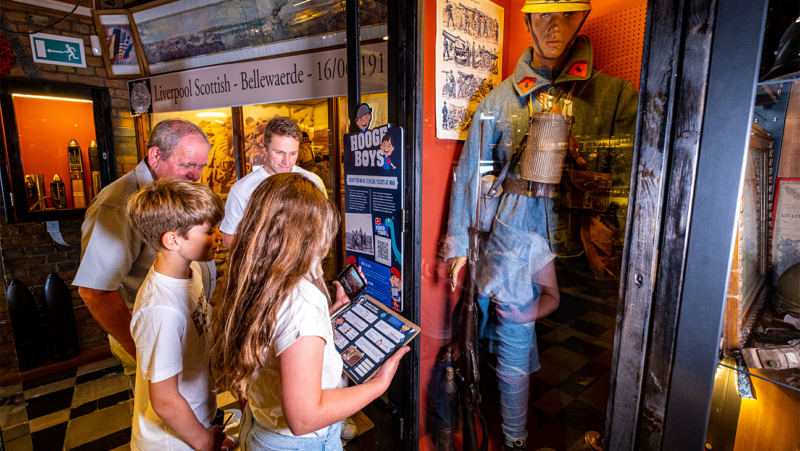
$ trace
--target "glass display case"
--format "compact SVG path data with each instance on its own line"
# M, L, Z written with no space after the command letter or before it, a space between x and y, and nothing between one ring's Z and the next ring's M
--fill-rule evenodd
M332 193L329 159L331 153L330 134L330 115L334 110L333 99L315 99L304 101L298 101L286 103L243 106L245 172L248 173L263 166L266 155L266 149L263 140L263 132L267 122L274 117L281 116L290 117L299 127L303 135L296 164L302 168L310 171L321 177L330 197Z
M419 450L472 449L488 440L488 449L569 449L580 440L590 440L601 450L597 437L604 431L610 391L623 245L627 224L639 86L648 1L605 2L527 3L495 1L463 3L441 1L425 3L425 32L422 226ZM499 80L483 88L493 75L481 62L498 50L501 58ZM544 35L550 29L569 30L558 50L548 49ZM494 21L500 23L500 41L483 26ZM447 374L455 369L461 388L455 390ZM486 421L466 421L473 407ZM453 133L453 122L461 122L461 134ZM536 41L548 52L545 59ZM554 135L557 122L562 133Z
M234 119L232 113L232 108L216 108L218 109L199 110L174 113L153 113L150 118L151 131L160 121L175 118L186 120L200 127L209 139L211 147L207 164L202 173L200 182L208 186L224 200L226 199L231 187L236 180L236 158L234 142Z
M110 115L110 99L107 89L4 80L0 93L0 105L2 111L4 155L7 159L1 178L6 207L6 215L9 222L19 222L77 217L82 217L86 208L103 187L116 177Z

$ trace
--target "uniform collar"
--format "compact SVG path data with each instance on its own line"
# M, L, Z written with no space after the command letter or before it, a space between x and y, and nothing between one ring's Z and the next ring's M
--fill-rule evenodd
M137 180L137 184L139 189L143 188L146 185L153 182L154 180L153 176L146 162L146 159L143 159L136 167L134 171Z
M554 82L543 77L531 67L533 52L532 47L528 47L521 56L514 70L514 88L519 96L525 96L542 87L566 82L587 80L592 77L593 67L593 57L592 44L588 37L582 35L577 37L570 51L569 59L561 70Z

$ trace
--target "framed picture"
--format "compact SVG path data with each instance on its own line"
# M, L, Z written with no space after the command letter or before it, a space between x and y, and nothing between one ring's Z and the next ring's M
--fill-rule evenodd
M92 12L98 36L100 38L104 62L108 78L112 79L125 78L129 79L147 76L146 63L141 57L142 53L137 31L133 25L126 10L93 10Z
M131 23L141 38L142 56L151 75L222 64L296 52L305 52L345 44L345 4L344 0L266 1L245 0L235 1L209 0L158 0L130 8ZM363 0L360 7L361 40L366 41L382 38L387 35L388 9L385 2L374 0Z
M770 226L772 202L772 155L773 139L770 132L753 123L751 131L739 209L739 217L723 329L723 350L727 356L733 357L732 351L745 347L757 318L763 307L769 286L767 282L771 266L771 241Z

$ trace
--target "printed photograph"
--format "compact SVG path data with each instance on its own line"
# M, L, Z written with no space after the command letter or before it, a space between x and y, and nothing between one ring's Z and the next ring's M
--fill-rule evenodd
M363 357L363 354L356 346L352 345L341 354L343 359L348 365L353 366L357 364Z
M207 164L202 173L200 182L208 186L223 199L226 199L231 187L236 180L233 134L232 111L229 107L210 110L200 110L177 113L153 113L151 119L151 124L154 128L157 123L167 119L178 118L189 121L200 127L209 139L211 146Z
M263 140L264 130L268 121L274 117L279 116L289 117L296 123L304 133L308 134L313 144L319 141L316 135L320 133L318 129L327 130L327 102L316 105L290 104L269 104L244 106L242 111L244 118L245 152L246 164L252 166L263 166L266 161L267 155ZM302 163L299 155L298 166ZM318 173L325 182L325 177ZM327 144L327 134L324 142ZM312 146L321 149L321 146ZM327 160L324 167L327 169Z
M137 57L134 46L134 40L130 26L112 26L108 27L104 27L110 62L112 66L121 65L138 65Z
M373 245L372 215L368 213L367 214L345 213L345 227L346 249L349 251L362 253L370 255L374 254Z

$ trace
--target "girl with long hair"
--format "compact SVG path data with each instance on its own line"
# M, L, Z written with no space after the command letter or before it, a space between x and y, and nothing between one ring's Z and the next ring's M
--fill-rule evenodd
M336 303L332 305L322 277L321 262L328 251L339 226L339 215L316 185L300 174L282 173L270 176L253 191L229 253L228 279L223 300L215 308L212 323L215 338L210 357L210 369L216 386L247 395L248 403L245 409L240 436L244 451L267 449L320 450L341 450L340 421L352 415L385 392L396 371L399 360L410 348L403 347L387 361L373 379L361 385L342 388L342 360L335 348L330 314L350 302L343 288L337 283Z

